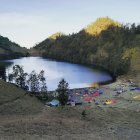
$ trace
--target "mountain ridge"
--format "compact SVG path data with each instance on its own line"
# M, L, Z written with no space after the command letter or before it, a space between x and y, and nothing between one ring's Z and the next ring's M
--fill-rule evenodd
M131 72L139 72L140 66L139 62L140 50L140 41L139 43L140 35L140 25L138 25L132 24L131 26L125 25L123 25L118 22L111 19L107 17L102 17L104 18L98 18L96 21L80 31L80 32L74 34L61 36L57 36L53 41L49 38L46 39L38 44L32 48L30 50L31 55L40 56L47 58L49 58L76 63L91 65L101 66L102 68L106 69L110 72L115 76L117 76L125 74ZM136 66L136 62L137 64L137 68L132 66ZM134 61L136 60L137 62Z
M14 42L10 41L7 37L4 37L0 35L0 59L11 59L21 57L27 56L29 55L28 50L24 47L22 47Z

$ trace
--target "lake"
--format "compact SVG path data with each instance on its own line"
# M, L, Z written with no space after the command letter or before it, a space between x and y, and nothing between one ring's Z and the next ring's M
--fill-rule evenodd
M4 73L11 73L13 65L19 65L23 66L25 72L30 73L34 70L39 73L42 70L46 71L45 72L45 76L47 83L48 90L55 90L60 80L63 78L69 83L69 87L72 88L78 88L89 87L90 85L91 84L95 82L103 82L111 80L112 78L110 74L104 71L96 69L97 68L90 68L82 65L69 63L65 62L59 62L54 60L46 59L39 57L24 57L24 58L9 60L0 61L0 74L2 77Z

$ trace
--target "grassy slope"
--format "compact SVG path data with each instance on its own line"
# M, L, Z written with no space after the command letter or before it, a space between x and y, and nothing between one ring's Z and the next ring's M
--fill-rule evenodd
M5 81L0 81L0 115L10 115L12 114L17 115L15 114L20 115L25 114L23 115L29 114L33 114L39 112L40 112L40 111L42 107L42 105L36 98L28 96L25 91L19 88L14 85L7 83L3 82Z
M140 136L140 125L139 120L140 112L135 110L126 108L110 107L105 106L103 107L97 107L95 106L91 108L87 108L87 117L83 120L81 113L85 107L83 106L71 107L67 107L62 110L61 108L50 108L46 107L42 109L42 104L35 98L29 96L21 89L11 84L0 81L0 140L7 140L11 139L18 140L47 140L45 139L54 140L66 140L64 139L71 140L84 140L86 139L91 140L95 139L104 140L119 140L117 139L129 140L133 138L136 140L138 140Z
M0 120L1 126L0 130L1 136L0 138L5 138L5 140L8 140L9 138L19 140L35 140L33 139L40 140L47 140L45 139L52 140L87 140L85 139L91 140L95 139L96 140L116 140L121 139L126 140L130 140L133 138L136 140L138 140L140 135L139 125L139 117L140 113L137 113L133 111L123 110L125 109L109 108L92 108L94 109L88 111L86 119L83 119L81 115L83 108L78 107L72 108L67 107L63 109L63 110L59 108L47 108L39 115L38 116L21 118L20 117L10 118L5 118Z

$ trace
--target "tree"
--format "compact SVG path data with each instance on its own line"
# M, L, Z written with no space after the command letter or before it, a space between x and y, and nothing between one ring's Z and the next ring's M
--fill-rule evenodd
M33 70L29 76L28 82L29 86L29 90L33 93L35 93L39 92L40 88L39 83L39 78L38 74L34 71Z
M22 88L27 90L28 88L27 84L26 83L27 78L28 74L24 72L23 67L18 65L14 65L16 66L13 66L13 72L12 73L8 75L8 78L10 82L13 82L18 86Z
M42 98L47 98L47 89L46 80L44 75L44 71L42 70L39 74L34 71L33 71L29 74L25 73L23 67L19 65L15 65L14 67L13 65L13 72L8 75L8 81L14 84L15 84L21 88L23 88L25 90L29 91L34 94L39 93L38 95Z
M38 76L40 83L41 81L40 86L41 92L47 92L46 80L44 76L44 71L42 69Z
M43 99L47 99L48 98L47 91L47 87L46 80L44 76L44 71L42 70L39 74L40 86L40 90L41 94L40 92L40 98Z
M68 92L69 88L68 87L68 83L63 79L59 82L58 87L56 91L58 92L58 99L60 102L63 108L64 105L65 106L68 100Z

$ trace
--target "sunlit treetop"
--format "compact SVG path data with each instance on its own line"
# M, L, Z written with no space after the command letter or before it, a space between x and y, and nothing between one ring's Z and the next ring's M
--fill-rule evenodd
M100 34L103 30L105 30L110 26L118 27L116 26L120 27L121 25L119 22L115 21L108 17L102 17L104 18L99 18L93 23L87 26L88 27L84 29L86 33L90 34L91 35L95 35L95 36Z
M56 33L50 36L49 39L57 40L55 39L62 36L64 36L64 33L60 32L56 32Z

